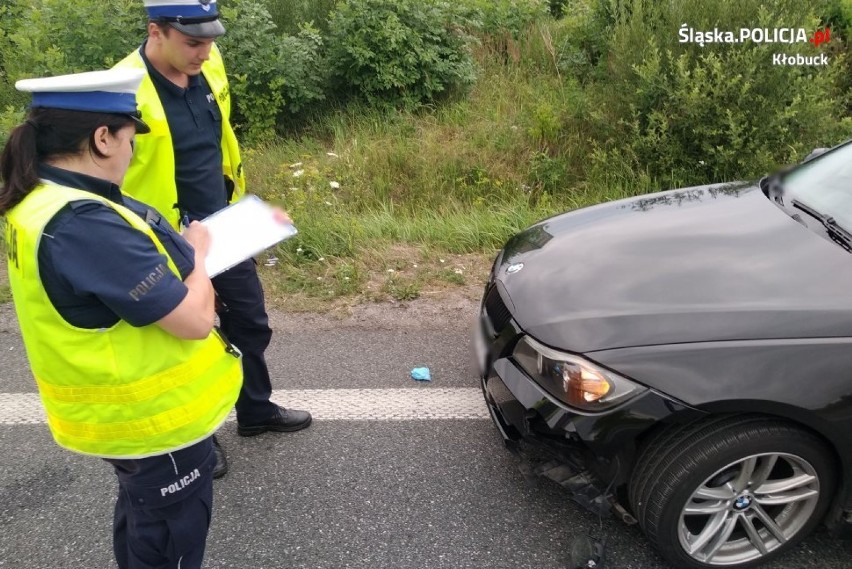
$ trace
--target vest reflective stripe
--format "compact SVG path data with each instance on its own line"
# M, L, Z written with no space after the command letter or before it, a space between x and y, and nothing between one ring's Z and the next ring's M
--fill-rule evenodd
M41 393L53 402L83 404L87 405L113 403L124 404L149 400L159 395L167 389L176 389L190 383L199 376L209 371L222 349L222 345L214 342L205 342L199 350L195 359L182 363L138 381L120 385L83 385L63 386L53 385L37 376L35 378Z
M163 432L176 431L190 426L209 411L208 399L219 400L229 397L232 381L219 381L211 386L205 394L205 399L188 401L180 406L152 416L126 421L111 422L107 424L92 422L67 421L60 418L62 413L52 414L49 418L50 427L68 438L89 443L108 443L119 437L136 440L142 442L149 438L156 438ZM229 366L219 371L225 374L227 379L240 381L241 371ZM225 418L233 404L233 400L225 411ZM229 356L233 361L237 359Z
M152 128L150 133L136 137L133 160L123 182L122 191L153 207L177 229L179 221L179 212L176 208L178 197L175 178L175 168L172 138L164 110L150 75L146 74L136 94L137 104L143 119ZM212 91L222 115L222 135L223 173L233 181L235 185L232 201L239 199L245 192L245 180L238 142L230 121L231 99L226 73L220 52L214 43L211 49L209 58L202 66L202 72ZM139 50L135 50L115 66L147 70Z
M8 260L10 282L26 351L45 409L52 434L59 445L77 452L112 458L138 458L161 454L184 447L208 436L223 422L231 410L238 394L242 378L240 360L227 352L224 340L215 332L203 340L185 340L172 336L156 325L134 327L123 320L106 330L76 328L63 319L49 299L38 274L38 247L44 227L65 204L79 200L99 201L114 209L133 227L148 236L167 260L168 270L179 274L173 262L148 225L130 210L94 194L51 184L42 184L7 214L7 238L16 254Z

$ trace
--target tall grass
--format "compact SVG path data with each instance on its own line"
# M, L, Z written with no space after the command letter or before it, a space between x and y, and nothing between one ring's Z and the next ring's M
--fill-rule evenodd
M573 203L591 203L592 197L563 189L557 198L546 192L537 177L542 169L541 146L534 135L537 112L543 105L556 106L552 89L542 88L543 78L522 78L518 66L494 66L467 99L451 101L438 108L412 112L389 111L354 105L325 114L297 137L248 152L247 169L252 190L288 209L302 232L289 250L300 247L315 256L357 256L359 248L380 242L430 246L452 253L496 250L512 233Z

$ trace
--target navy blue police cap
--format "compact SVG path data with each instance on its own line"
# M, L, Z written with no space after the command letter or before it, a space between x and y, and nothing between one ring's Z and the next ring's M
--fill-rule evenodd
M125 68L114 69L49 77L18 80L15 85L17 90L32 93L32 108L40 107L126 115L135 121L137 133L142 134L150 132L149 126L142 121L136 105L136 93L145 74L144 70Z
M165 22L170 26L187 35L200 38L215 38L224 34L226 30L219 19L219 14L216 0L144 0L145 9L150 20Z

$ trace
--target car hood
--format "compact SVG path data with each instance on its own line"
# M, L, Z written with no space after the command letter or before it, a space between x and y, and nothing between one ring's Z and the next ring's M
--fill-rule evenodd
M540 222L510 239L499 258L493 274L516 322L523 330L549 346L578 353L621 347L730 340L852 336L852 258L843 249L803 226L767 199L756 185L705 185L608 203L563 214Z

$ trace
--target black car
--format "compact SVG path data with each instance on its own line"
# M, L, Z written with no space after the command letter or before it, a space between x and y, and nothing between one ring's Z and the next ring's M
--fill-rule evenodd
M823 521L840 532L852 519L852 205L852 144L851 140L793 168L753 184L711 185L657 193L585 208L544 220L511 238L496 258L485 292L475 337L485 398L499 432L510 447L543 449L548 460L535 462L535 471L561 482L578 502L597 512L637 522L661 553L676 567L748 567L781 554Z

